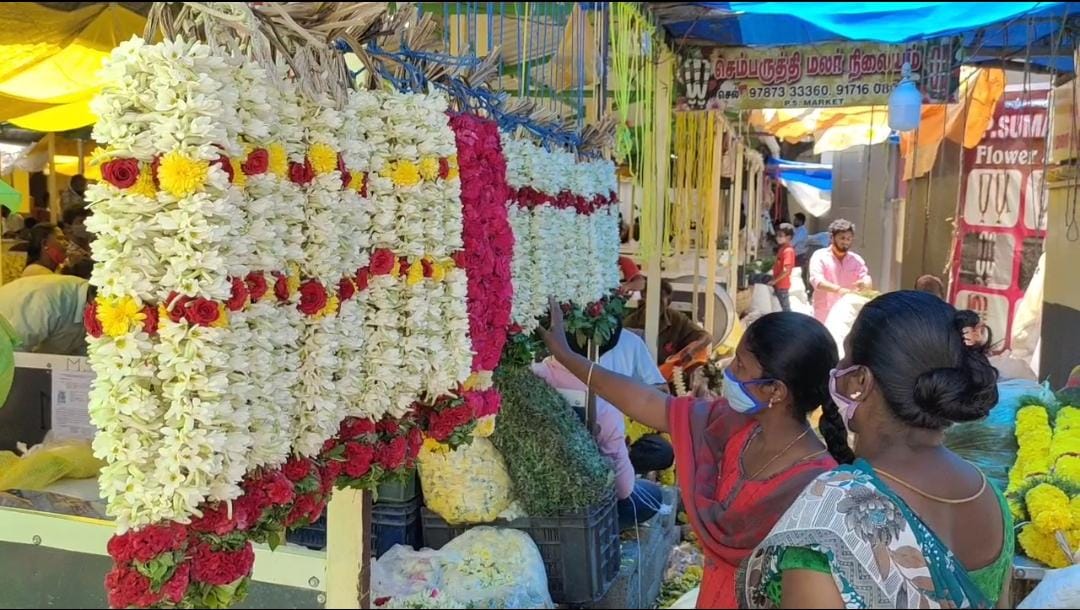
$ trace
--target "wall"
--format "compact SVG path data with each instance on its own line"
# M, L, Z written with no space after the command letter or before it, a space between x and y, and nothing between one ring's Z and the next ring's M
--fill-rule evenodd
M1080 204L1080 179L1069 183L1051 183L1047 233L1045 244L1046 262L1040 367L1040 378L1049 378L1052 387L1057 388L1063 386L1072 368L1080 364L1080 282L1075 268L1080 257L1080 223Z
M911 181L907 185L904 219L904 236L901 278L901 287L911 289L919 277L926 274L938 276L947 284L949 276L945 272L952 255L954 232L953 221L956 215L960 180L961 156L961 145L945 139L939 151L937 160L931 172L921 178Z

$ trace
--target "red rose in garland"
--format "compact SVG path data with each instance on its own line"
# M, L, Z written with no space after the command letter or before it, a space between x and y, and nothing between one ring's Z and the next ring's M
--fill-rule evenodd
M166 300L165 304L170 320L175 323L178 323L184 319L186 315L186 307L191 300L191 297L181 295L172 291Z
M340 174L342 187L343 189L347 189L350 185L353 179L351 172L347 168L343 156L338 152L337 164L337 168Z
M95 338L99 338L103 336L103 328L97 316L97 305L96 301L91 301L86 306L84 310L83 321L87 334L91 337Z
M250 272L245 279L245 283L247 287L250 299L253 303L261 300L269 290L268 285L264 274L260 272Z
M226 305L230 311L240 311L245 308L249 301L249 294L247 286L244 280L240 278L231 278L231 296Z
M375 275L384 275L388 274L392 271L397 259L393 252L387 249L379 249L372 254L369 266L370 272Z
M370 272L368 268L362 268L358 270L356 278L356 288L359 293L368 289L370 278Z
M155 336L157 334L159 325L159 311L157 308L150 306L146 306L143 310L144 317L143 328L144 332L151 336Z
M218 303L212 300L199 297L192 300L187 303L184 308L185 317L193 324L203 326L210 326L218 322L221 316L221 312Z
M343 278L339 281L338 290L338 295L339 301L343 302L351 299L356 293L356 286L352 279L348 278Z
M269 163L269 154L267 150L263 148L256 148L249 153L246 160L241 166L241 170L248 176L253 176L263 174L268 171Z
M275 277L276 277L274 289L276 298L281 302L287 302L290 298L290 294L288 278L285 275L275 272Z
M218 165L226 174L230 183L233 183L235 178L235 172L231 160L227 157L221 154L218 159L212 162L212 165Z
M289 178L291 182L301 186L307 186L315 179L315 173L310 161L306 156L303 163L289 162Z
M309 316L313 316L319 313L326 307L329 297L325 288L321 283L315 280L308 280L301 285L300 290L300 301L298 307L301 312Z
M134 186L138 180L140 172L139 161L129 158L111 160L102 164L101 170L102 178L114 187L122 189Z

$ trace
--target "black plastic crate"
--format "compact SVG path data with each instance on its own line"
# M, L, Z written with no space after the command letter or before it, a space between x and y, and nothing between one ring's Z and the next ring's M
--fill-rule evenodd
M420 500L418 499L405 503L380 502L373 505L372 512L372 549L376 558L380 557L395 545L402 544L419 549L422 540L420 518ZM287 541L314 550L324 550L326 546L327 530L326 515L319 520L307 527L292 531L287 534Z
M585 510L564 513L556 517L523 518L508 522L500 521L488 524L466 525L451 525L425 507L422 511L424 545L437 550L472 527L483 525L516 529L528 534L537 546L543 559L552 598L557 604L570 605L590 604L602 598L609 590L619 571L621 555L615 497L611 495L603 501Z

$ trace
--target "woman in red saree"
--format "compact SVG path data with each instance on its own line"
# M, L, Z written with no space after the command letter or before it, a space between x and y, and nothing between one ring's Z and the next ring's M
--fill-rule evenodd
M736 608L735 579L738 566L764 538L805 486L819 475L852 458L840 416L828 393L829 372L838 361L836 345L823 325L806 315L780 312L764 316L749 327L737 349L735 359L724 375L723 398L713 401L691 398L672 398L644 384L606 370L573 352L567 342L560 307L551 306L551 329L545 332L545 342L554 357L598 394L633 419L659 431L671 433L681 494L691 525L700 540L707 559L698 603L699 608ZM806 416L822 405L821 430L828 448L812 432Z

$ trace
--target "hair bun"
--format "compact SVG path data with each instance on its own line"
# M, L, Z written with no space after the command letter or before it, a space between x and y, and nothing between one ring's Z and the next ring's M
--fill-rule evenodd
M978 352L968 351L962 366L951 368L937 368L922 374L916 379L913 401L920 408L922 421L916 424L931 428L940 428L952 423L975 421L987 416L998 400L997 383L997 371L989 363L985 356Z

